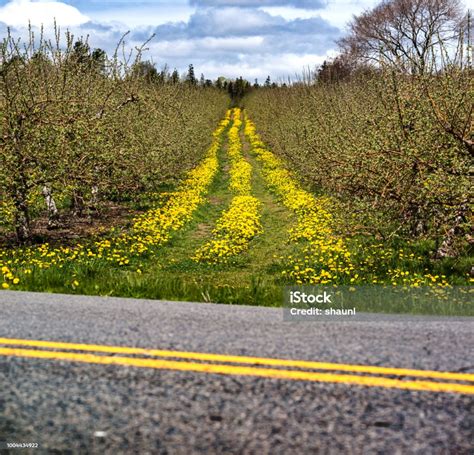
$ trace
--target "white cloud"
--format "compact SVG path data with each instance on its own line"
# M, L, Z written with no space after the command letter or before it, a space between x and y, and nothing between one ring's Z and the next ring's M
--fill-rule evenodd
M234 56L239 53L256 53L262 45L264 38L257 36L251 37L241 37L221 38L207 37L199 39L187 40L159 41L155 43L152 41L148 47L153 54L159 58L187 58L191 64L192 58L207 58L212 59L217 56L218 57L223 53L229 53Z
M46 27L50 26L56 21L59 26L77 26L88 22L89 18L81 13L77 8L60 2L52 1L12 0L4 6L0 8L0 22L6 23L7 25L19 27L26 26L30 21L32 25L40 27L42 24Z
M91 12L90 14L93 18L93 20L103 23L120 22L130 28L143 26L158 25L173 22L178 22L182 21L187 22L196 9L187 5L182 5L176 4L172 6L154 5L134 6L132 2L131 5L125 5L120 8L115 7Z
M241 75L252 82L256 77L262 83L269 74L273 80L277 80L286 81L288 77L295 79L303 73L307 68L313 69L327 59L329 55L283 53L285 54L271 55L266 54L260 55L248 55L242 56L239 62L231 63L223 63L216 61L203 61L195 63L195 69L197 73L203 72L207 76L215 77L221 75L231 78Z
M326 8L319 11L319 16L327 20L332 24L342 29L352 20L353 15L361 14L364 10L373 8L373 7L380 2L376 0L330 0L328 3Z
M281 7L277 6L272 6L268 7L262 7L258 9L274 16L280 16L287 20L306 19L318 16L318 14L313 10L296 9L296 8L284 6Z
M201 7L216 7L229 6L253 8L257 8L265 6L291 6L296 8L311 9L315 9L324 8L326 0L250 0L191 0L191 4Z

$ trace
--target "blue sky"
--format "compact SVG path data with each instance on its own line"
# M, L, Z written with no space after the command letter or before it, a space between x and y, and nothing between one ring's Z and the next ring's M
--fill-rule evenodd
M203 73L210 78L243 76L251 80L255 78L262 80L269 74L274 79L292 76L306 68L316 66L329 56L334 55L336 47L334 41L343 33L345 25L351 16L375 5L375 0L164 0L130 2L125 0L0 0L0 33L9 25L17 36L24 35L29 19L34 26L44 25L49 34L54 17L63 29L68 28L76 35L88 35L92 47L100 47L110 52L122 34L128 30L127 46L137 46L155 32L156 36L150 43L145 58L152 59L160 69L166 62L172 70L175 66L183 73L189 64L193 62L197 74Z

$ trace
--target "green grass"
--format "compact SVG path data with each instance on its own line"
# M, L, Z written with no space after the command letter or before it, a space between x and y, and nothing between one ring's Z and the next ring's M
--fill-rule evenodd
M283 299L283 286L277 282L271 274L262 273L255 276L240 273L237 267L220 268L220 281L213 279L215 272L209 268L207 277L202 267L197 273L187 271L179 264L174 271L172 266L165 270L141 274L127 269L119 270L108 267L102 263L85 267L70 264L61 269L51 269L33 272L26 280L21 289L72 294L112 296L190 301L217 302L232 304L246 304L262 306L281 306ZM367 299L359 298L345 306L349 307L356 306L358 312L399 313L424 314L454 316L474 316L474 305L467 298L459 299L450 298L446 300L430 298L424 299L410 299L407 293L401 299L388 298L380 290L374 293L374 298ZM76 288L72 284L73 279L80 283ZM64 276L72 277L66 284ZM448 296L457 294L456 288L452 295L450 290ZM235 281L225 281L231 278Z
M217 220L228 206L233 196L229 190L228 161L225 144L219 152L219 170L210 188L207 202L198 208L191 222L173 236L170 242L151 254L133 259L127 268L118 268L103 261L92 262L85 265L69 263L60 268L34 269L31 275L24 276L19 286L14 287L21 290L158 299L213 302L267 306L282 306L285 281L281 278L284 262L281 258L297 254L302 246L288 243L288 230L295 222L294 216L268 191L262 178L260 164L248 151L248 145L243 137L244 155L253 166L252 192L262 203L262 224L264 232L252 240L247 251L240 255L230 264L210 265L195 262L191 258L195 251L212 237L212 231ZM423 259L405 264L402 260L395 258L390 266L414 267L418 272L428 268L433 272L450 276L455 275L452 284L466 284L465 270L471 258L465 257L455 260L437 261L434 265L429 258L429 252L434 246L427 241L409 245L404 242L392 244L394 249L409 248ZM358 303L358 311L455 315L474 315L474 305L458 305L453 302L432 302L413 304L403 302L392 302L388 305L371 299ZM365 254L362 248L359 254Z
M253 175L253 192L262 202L262 224L265 232L253 240L248 251L238 257L230 264L212 265L197 263L191 259L194 252L212 236L212 230L217 220L228 206L232 197L228 187L228 159L224 146L219 153L220 168L210 189L208 201L196 211L192 221L174 236L168 244L159 249L155 255L143 257L134 261L129 268L120 270L100 261L86 266L69 264L60 269L35 270L23 280L19 288L38 291L99 295L123 296L141 298L199 301L276 306L280 306L282 301L282 285L279 280L281 267L279 256L288 255L293 250L286 241L288 224L291 216L266 190L256 162L252 158L252 164L255 168ZM137 269L144 271L137 274ZM80 284L73 285L74 280Z

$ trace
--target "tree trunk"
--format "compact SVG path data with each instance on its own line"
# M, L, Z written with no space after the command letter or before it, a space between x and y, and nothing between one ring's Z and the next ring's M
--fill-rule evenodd
M91 198L88 205L88 213L89 221L92 222L92 219L98 216L99 211L98 207L99 201L99 187L96 185L92 185L91 190Z
M76 216L80 217L83 215L85 206L84 201L84 199L81 193L75 190L74 189L72 196L72 201L73 215Z
M22 191L18 190L16 193L16 197L14 202L15 208L15 225L16 235L18 243L22 244L28 242L31 236L30 226L29 213L26 195Z
M468 210L467 202L464 202L459 208L455 216L453 225L446 233L440 246L436 251L435 258L439 259L449 257L456 257L458 253L455 248L455 242L458 236L463 233L463 229L461 229L461 224L466 221L466 214Z
M45 199L46 204L48 213L48 229L54 228L58 226L58 210L54 198L53 199L51 188L45 185L42 190L42 193Z
M99 189L97 185L93 185L91 189L91 207L96 210L99 199Z

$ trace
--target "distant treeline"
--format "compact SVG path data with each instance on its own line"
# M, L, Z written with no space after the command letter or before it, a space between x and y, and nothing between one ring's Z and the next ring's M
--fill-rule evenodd
M241 76L235 79L229 79L222 76L213 80L206 78L204 74L200 75L199 79L196 77L194 65L190 64L186 73L181 75L176 68L172 72L166 64L160 71L152 61L138 61L132 67L132 72L136 77L140 77L150 83L163 84L185 84L202 88L214 87L220 90L227 92L235 104L239 102L243 97L253 89L264 88L276 88L279 84L271 81L271 77L268 75L263 84L258 83L260 82L256 78L252 84ZM97 50L93 52L98 52L102 55L102 50Z

